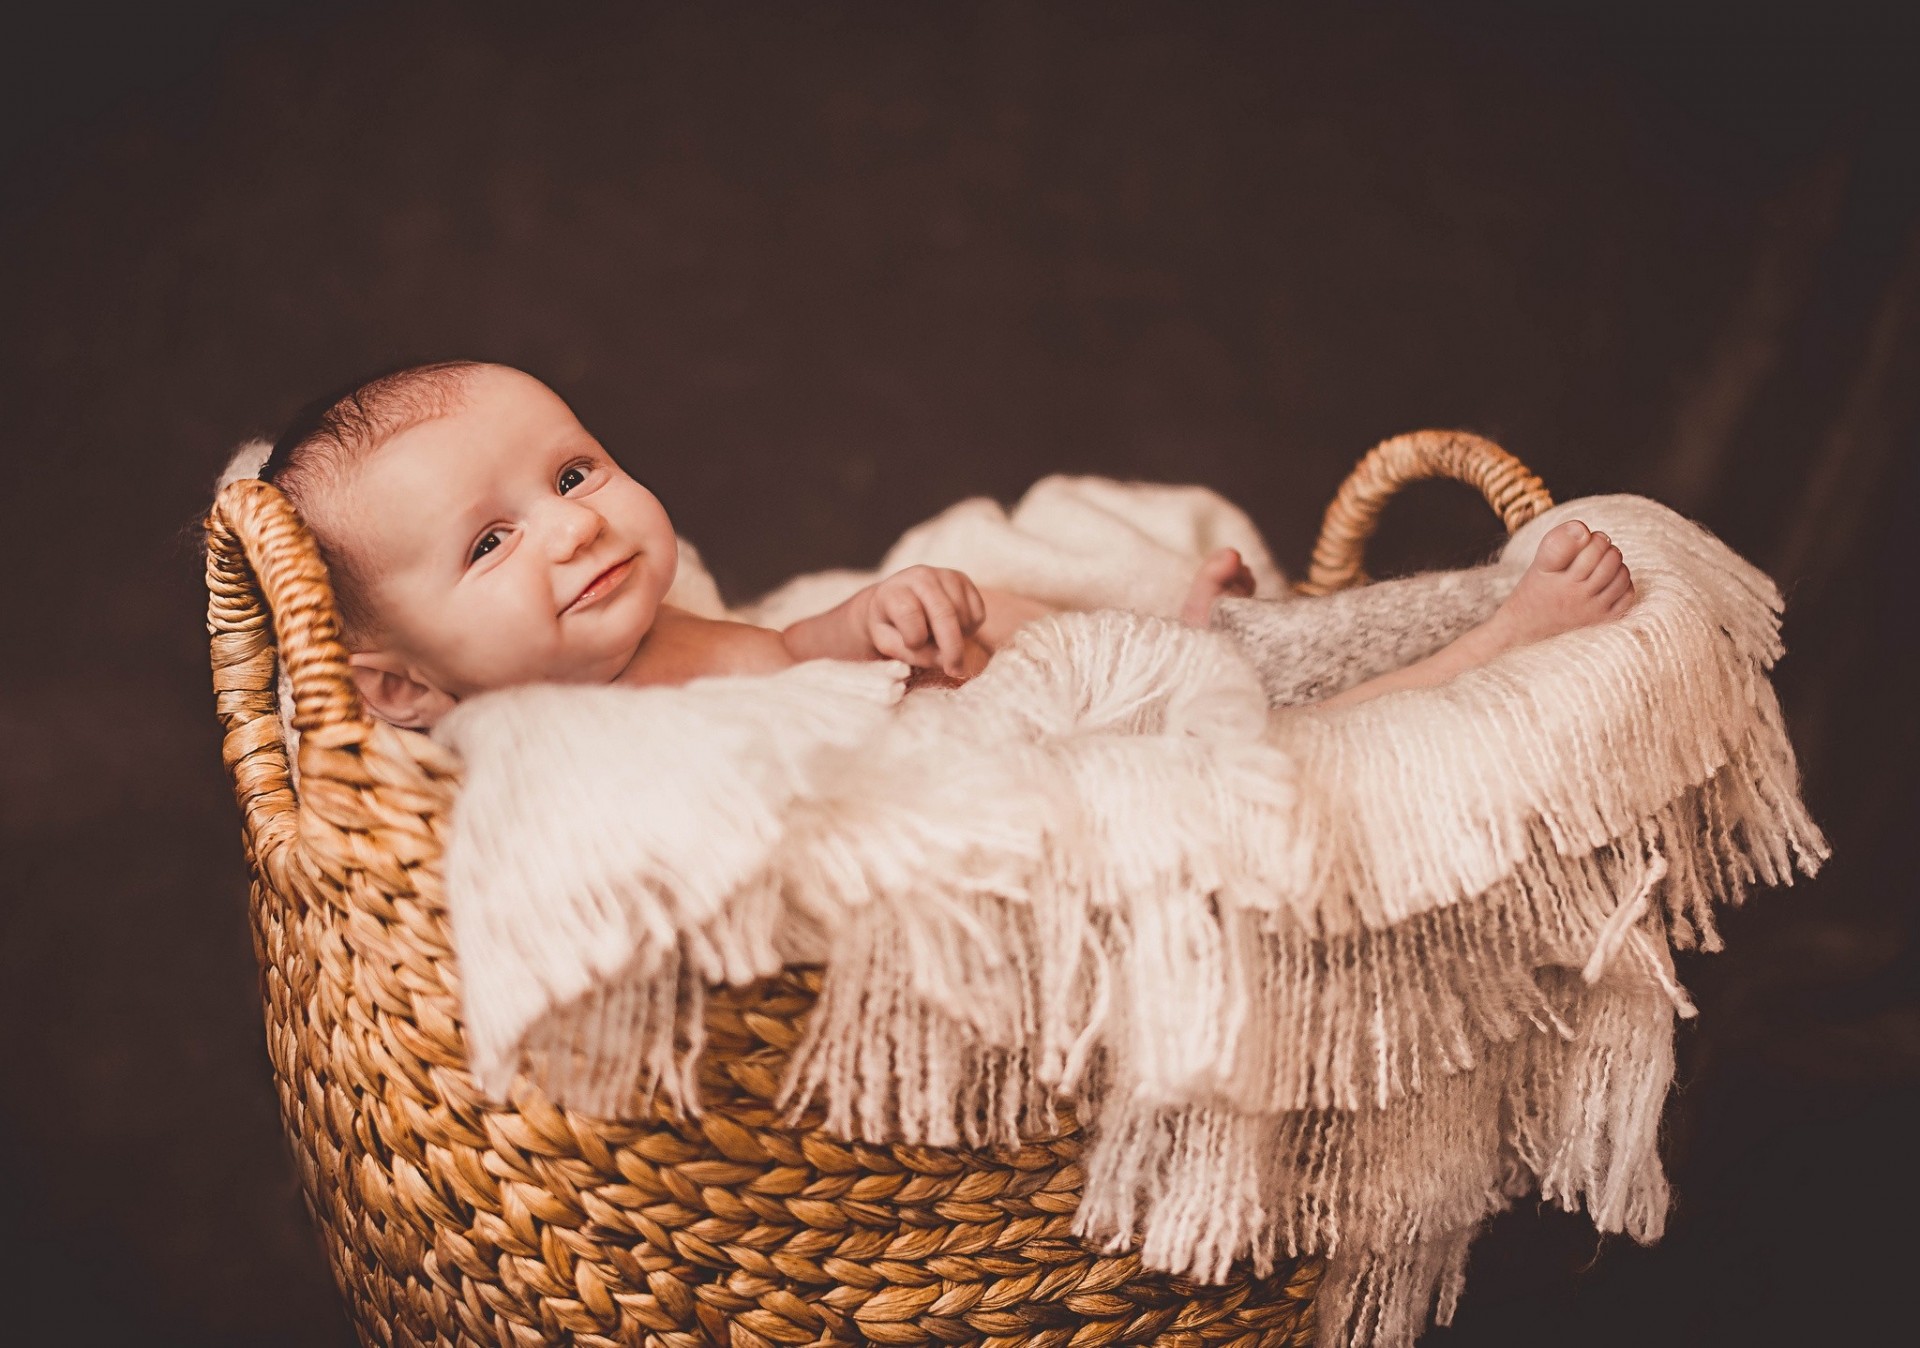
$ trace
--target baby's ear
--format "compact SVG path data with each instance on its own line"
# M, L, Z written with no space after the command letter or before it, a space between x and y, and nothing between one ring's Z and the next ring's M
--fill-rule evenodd
M354 680L368 709L381 719L397 726L414 729L429 729L456 704L456 699L419 677L416 671L399 657L385 652L359 652L348 657Z

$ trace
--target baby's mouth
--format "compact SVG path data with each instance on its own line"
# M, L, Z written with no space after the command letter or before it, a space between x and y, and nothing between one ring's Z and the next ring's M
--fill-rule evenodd
M630 571L635 558L629 558L608 568L593 578L585 589L561 611L563 615L591 605L611 592L624 582Z

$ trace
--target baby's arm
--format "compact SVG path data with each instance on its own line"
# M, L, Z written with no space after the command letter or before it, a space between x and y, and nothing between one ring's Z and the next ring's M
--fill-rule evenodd
M861 590L836 608L791 624L780 633L787 652L797 661L824 658L857 660L876 658L898 659L922 667L937 666L956 676L967 671L967 638L979 630L988 610L980 592L963 573L943 568L914 565Z
M1206 557L1196 571L1181 610L1181 620L1190 626L1205 627L1214 601L1226 596L1252 596L1256 582L1237 549L1222 547ZM1022 625L1060 610L1040 601L1014 593L990 589L982 591L986 605L986 616L977 634L981 643L991 652L1005 644Z
M992 589L980 590L985 606L985 616L974 636L988 652L994 652L1007 643L1018 629L1030 622L1059 611L1055 607L1020 594Z
M787 651L795 660L893 658L920 666L937 666L953 675L977 672L976 664L1006 643L1023 625L1060 610L1019 593L979 589L960 571L915 565L862 590L834 609L796 622L780 633ZM1224 595L1251 595L1254 579L1236 550L1223 547L1206 558L1197 570L1181 616L1189 625L1204 626L1212 601Z

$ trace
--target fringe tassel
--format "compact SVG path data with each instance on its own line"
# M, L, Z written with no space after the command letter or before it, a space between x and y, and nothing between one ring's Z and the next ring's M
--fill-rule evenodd
M456 800L447 854L450 925L463 976L463 1012L472 1071L489 1095L504 1100L523 1057L531 1080L558 1101L605 1114L659 1086L679 1105L693 1106L692 1074L682 1061L700 1036L702 983L744 984L781 968L783 903L766 863L785 830L785 808L808 790L813 761L827 748L866 740L891 714L904 666L814 662L763 680L750 708L723 679L664 689L533 685L484 694L461 705L437 726L434 737L462 754L467 778Z
M1318 1307L1324 1345L1410 1344L1432 1315L1448 1323L1460 1288L1467 1246L1478 1229L1513 1198L1533 1190L1571 1210L1584 1206L1597 1227L1649 1242L1661 1234L1669 1196L1656 1149L1658 1117L1672 1077L1671 1004L1651 982L1616 978L1591 987L1569 970L1544 975L1544 987L1569 1035L1534 1030L1492 1051L1485 1063L1381 1109L1307 1110L1260 1116L1218 1107L1144 1109L1121 1093L1100 1100L1075 1233L1108 1249L1139 1245L1146 1264L1203 1280L1218 1280L1239 1260L1265 1273L1278 1258L1317 1253L1331 1256Z
M1799 801L1797 767L1766 672L1781 653L1773 585L1697 526L1638 498L1608 497L1561 506L1516 535L1499 567L1467 578L1419 578L1339 608L1341 641L1305 645L1265 679L1227 636L1120 613L1061 615L1025 629L973 683L894 704L897 668L807 664L741 692L735 680L668 690L565 690L566 716L524 689L493 713L463 707L444 729L471 769L454 821L448 878L475 1071L500 1095L518 1058L554 1097L609 1110L638 1090L691 1109L703 985L764 975L798 952L828 960L823 989L783 1085L789 1110L817 1104L840 1135L945 1146L1007 1145L1049 1130L1068 1099L1091 1134L1077 1232L1113 1246L1138 1240L1148 1265L1204 1279L1308 1251L1334 1256L1322 1302L1323 1341L1403 1348L1433 1314L1450 1317L1473 1231L1514 1197L1532 1190L1645 1241L1659 1234L1668 1201L1654 1140L1672 1069L1671 1022L1692 1009L1672 972L1672 948L1718 949L1715 907L1817 868L1828 848ZM1268 710L1270 697L1352 681L1354 655L1428 643L1502 593L1546 530L1574 513L1620 543L1641 595L1624 618L1513 651L1446 684L1341 709ZM1243 604L1235 621L1271 659L1315 601L1287 600L1269 625ZM607 827L607 797L635 813L634 828Z
M1632 834L1643 818L1699 786L1736 758L1747 764L1758 830L1745 850L1766 850L1765 875L1781 877L1819 865L1827 847L1799 805L1795 762L1766 672L1780 655L1777 592L1767 578L1699 527L1640 497L1601 497L1557 507L1527 526L1509 544L1504 565L1523 566L1546 530L1575 515L1614 537L1633 569L1639 600L1625 617L1514 650L1445 684L1331 711L1306 706L1275 715L1268 741L1294 758L1302 787L1317 804L1318 915L1325 931L1384 927L1485 891L1521 865L1533 828L1544 826L1557 853L1580 855Z
M1115 1248L1138 1241L1148 1266L1215 1280L1234 1263L1321 1251L1335 1256L1321 1307L1334 1342L1407 1345L1432 1315L1450 1318L1472 1233L1521 1192L1587 1209L1598 1227L1653 1240L1664 1222L1668 1193L1653 1142L1672 1070L1671 1020L1692 1010L1673 974L1670 948L1719 948L1714 908L1817 867L1827 847L1798 800L1797 768L1765 670L1779 654L1773 587L1709 536L1648 503L1616 498L1578 507L1627 551L1643 597L1626 619L1524 648L1445 686L1327 714L1304 707L1245 734L1256 686L1204 643L1122 614L1074 616L1033 627L974 684L923 706L914 755L944 739L939 718L976 728L974 745L1070 805L1016 827L1017 848L945 848L871 777L832 801L834 874L811 891L816 904L861 895L857 939L844 930L794 1076L793 1096L827 1103L830 1127L871 1139L1013 1141L1019 1119L1048 1121L1054 1092L1071 1097L1091 1136L1077 1233ZM981 766L950 749L942 764L972 788L928 795L940 837L990 840L1009 824ZM947 1098L923 1079L926 1054L965 1064L976 1091ZM905 884L886 859L903 834L927 867ZM1167 684L1207 672L1216 692L1179 703ZM1454 596L1467 607L1499 588L1492 577Z
M1356 1250L1329 1259L1315 1302L1317 1344L1322 1348L1382 1348L1413 1343L1429 1321L1450 1325L1464 1282L1469 1252L1475 1229L1450 1232L1390 1250Z

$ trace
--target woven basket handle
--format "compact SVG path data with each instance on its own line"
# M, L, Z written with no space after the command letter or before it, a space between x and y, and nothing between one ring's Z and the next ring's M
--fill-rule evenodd
M242 479L221 490L207 519L208 624L217 709L226 731L222 754L233 777L260 864L276 871L287 861L283 845L297 834L297 814L278 709L276 643L293 689L293 722L306 748L337 749L364 742L372 729L351 678L330 582L310 532L278 489L254 479Z
M1377 528L1382 510L1393 494L1409 482L1436 477L1450 477L1480 490L1511 534L1554 504L1542 481L1495 442L1469 432L1421 430L1385 440L1365 455L1346 479L1326 511L1307 580L1295 586L1299 594L1320 595L1367 581L1363 563L1364 547Z

